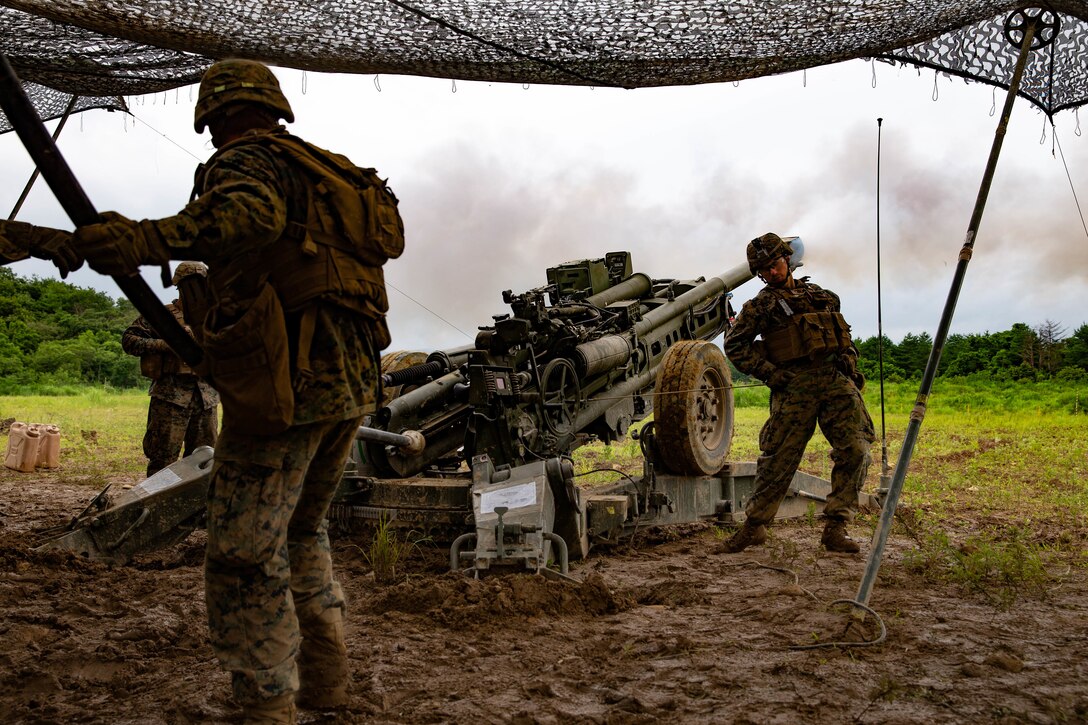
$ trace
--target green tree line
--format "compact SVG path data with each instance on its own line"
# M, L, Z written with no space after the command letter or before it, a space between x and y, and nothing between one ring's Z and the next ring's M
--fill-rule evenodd
M138 359L122 352L120 341L122 332L138 315L130 302L123 298L114 300L103 293L53 279L23 278L0 266L0 394L24 393L31 386L102 384L118 388L140 387L147 382L140 377ZM946 377L978 377L996 380L1088 380L1088 324L1082 324L1069 336L1061 325L1048 321L1034 328L1019 322L1005 332L950 335L943 350L938 375ZM868 379L877 380L882 360L885 379L894 382L921 378L932 348L932 338L926 333L907 333L899 343L875 337L855 340L860 353L859 367Z
M139 360L123 352L120 342L123 331L139 315L127 299L113 300L106 294L53 279L23 278L0 266L0 394L15 394L44 386L94 383L120 388L130 388L143 384L139 371Z
M1033 381L1038 380L1081 381L1088 379L1088 324L1082 324L1070 336L1060 324L1048 321L1034 328L1022 323L1016 323L1007 331L977 334L950 334L942 351L937 373L939 377L973 377L1000 381L1017 380ZM855 342L860 352L859 367L868 379L878 379L882 360L885 379L894 382L922 377L934 344L927 332L918 334L908 333L897 345L886 336L882 339L875 336Z

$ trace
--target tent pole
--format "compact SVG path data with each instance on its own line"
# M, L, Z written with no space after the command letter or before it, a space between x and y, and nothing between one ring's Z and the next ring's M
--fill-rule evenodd
M39 169L36 165L33 171L19 198L15 204L8 218L9 221L15 220L21 208L38 177L40 173ZM74 109L79 98L79 95L73 95L56 128L52 136L54 143L56 142L63 128Z
M959 254L957 266L916 400L905 434L903 444L887 494L884 499L867 564L855 601L866 606L873 588L912 454L926 410L927 403L970 258L1012 110L1037 28L1037 18L1031 18L1026 25L1017 63L1007 94L964 243Z
M76 227L99 222L101 218L70 168L44 127L8 59L4 54L0 52L0 107L6 114L13 128L65 211ZM138 272L128 276L114 275L113 280L134 306L179 356L192 366L200 363L204 352L156 296Z

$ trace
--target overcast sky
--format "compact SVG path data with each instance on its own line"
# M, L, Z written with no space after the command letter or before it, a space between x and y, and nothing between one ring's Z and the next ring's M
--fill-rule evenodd
M387 265L394 349L433 350L465 344L504 307L501 292L542 286L547 266L617 250L631 250L635 269L656 278L712 277L743 262L746 242L767 231L803 237L807 252L804 274L838 293L857 337L877 333L877 117L881 117L880 231L884 332L897 342L907 332L935 334L1004 102L1004 91L888 64L852 61L811 71L726 84L635 90L472 83L398 76L339 76L275 69L297 116L291 131L385 175L399 197L407 231L407 252ZM1074 111L1057 115L1057 132L1073 185L1044 115L1018 98L951 332L994 332L1020 321L1036 327L1049 319L1072 331L1088 320L1084 304L1088 262L1088 237L1073 192L1088 206L1088 145ZM129 100L135 117L93 110L73 117L61 134L59 146L96 207L140 219L171 215L187 202L195 164L212 154L210 139L191 130L196 87ZM8 215L33 168L14 132L0 136L0 213ZM72 228L46 185L39 182L17 218L34 223ZM68 280L120 296L112 281L84 268ZM30 260L12 266L21 275L55 276L51 264ZM173 298L150 269L144 275L165 300ZM758 281L737 290L736 306L757 292Z

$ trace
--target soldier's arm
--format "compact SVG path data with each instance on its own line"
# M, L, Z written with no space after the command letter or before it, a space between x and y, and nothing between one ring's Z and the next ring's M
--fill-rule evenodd
M763 301L758 294L757 297L745 303L733 326L726 337L723 346L726 355L740 371L764 381L768 380L777 368L767 360L760 347L754 344L757 336L763 331L765 313Z
M121 342L123 350L128 354L136 356L141 356L154 353L170 352L169 345L157 335L144 318L140 317L123 332Z
M218 156L209 167L205 179L205 191L177 214L154 222L175 259L207 260L224 255L225 248L233 255L257 250L281 237L287 222L287 200L280 169L267 150L255 144L245 144L228 149Z
M67 231L20 222L4 221L0 224L0 263L7 263L21 260L30 256L52 261L61 273L62 278L81 267L84 260L72 243L72 234Z

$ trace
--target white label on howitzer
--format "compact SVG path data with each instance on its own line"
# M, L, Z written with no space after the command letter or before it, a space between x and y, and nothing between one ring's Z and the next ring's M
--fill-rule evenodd
M522 484L481 494L481 514L494 513L496 507L504 506L508 509L514 509L533 505L537 502L535 482Z
M183 478L168 468L164 468L143 482L140 486L140 490L143 496L147 496L158 492L168 487L181 480Z

